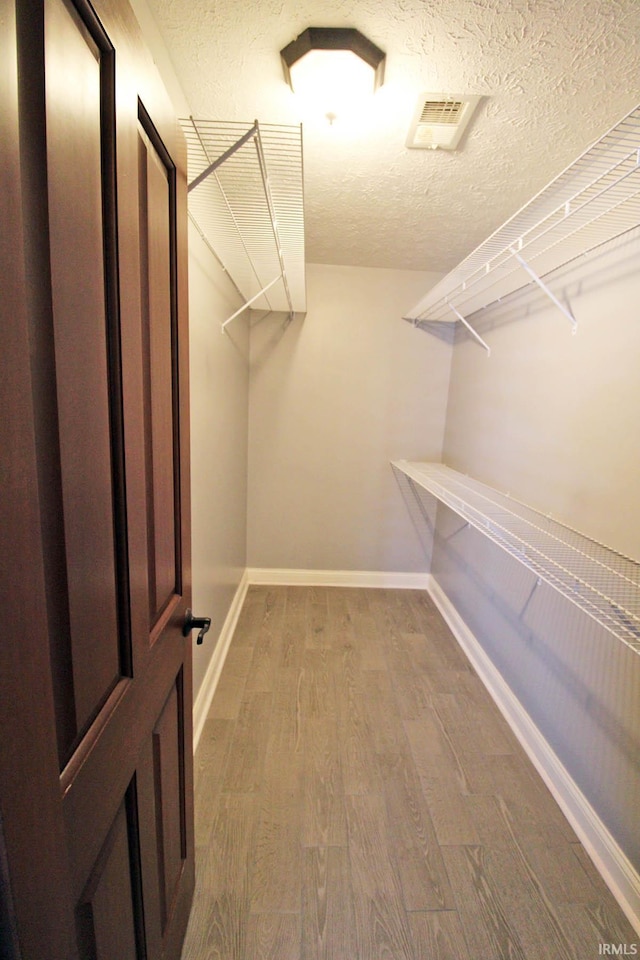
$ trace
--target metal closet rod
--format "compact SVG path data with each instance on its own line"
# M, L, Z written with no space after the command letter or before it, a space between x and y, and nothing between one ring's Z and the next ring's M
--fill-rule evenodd
M246 240L230 201L217 173L213 171L218 188L242 245L245 254L254 276L259 286L262 282L248 248ZM223 332L229 320L228 319L222 326ZM238 312L242 312L243 307L240 311L237 311L231 319L238 315ZM256 297L252 298L251 303L261 295L260 293ZM272 285L272 283L267 287L262 289L262 293ZM266 298L270 309L271 305L268 298ZM229 271L225 268L226 272L231 275ZM281 263L281 271L284 269Z
M281 279L283 279L283 274L280 274L250 299L246 302L233 314L225 321L221 324L221 329L223 333L229 323L238 316L276 283Z
M521 255L518 251L524 245L521 237L516 248L508 247L509 254L515 258L521 266L552 302L571 322L573 334L577 329L577 322L571 311L561 303L548 286ZM491 352L489 346L471 325L460 311L448 298L444 298L442 303L448 307L482 347L486 350L488 358ZM405 318L413 321L416 326L425 318ZM490 262L487 262L485 270L487 275L490 271ZM461 286L461 290L467 290L466 280Z
M260 132L257 118L250 129L194 179L188 186L189 193L207 178L252 138L256 147L257 161L260 172L281 272L269 283L231 315L221 326L223 333L228 324L280 280L282 280L289 308L289 314L292 318L294 313L286 272L282 247L278 231L274 205L272 200L268 173ZM218 184L238 231L253 271L257 279L257 274L230 206L221 185Z
M463 280L459 282L457 288L432 306L434 310L446 305L451 297L470 291L474 285L483 281L488 274L505 266L506 260L494 263L508 252L515 256L514 243L520 254L532 244L538 244L545 235L551 234L552 242L542 250L538 249L533 255L534 258L565 242L571 233L553 239L553 235L563 223L574 221L591 204L602 199L610 191L620 185L640 168L640 149L634 149L603 170L599 171L596 178L586 186L584 184L568 198L562 201L542 218L520 230L519 235L510 241L505 239L505 245L496 252L492 253L482 265L477 267ZM607 183L596 192L579 202L577 206L571 206L591 189L634 158L635 164L615 179ZM599 210L589 219L580 221L573 232L589 227L604 216L609 216L622 201L614 201L612 206L604 210ZM561 211L565 212L562 218L558 220L558 215ZM583 253L588 253L592 246L587 246ZM624 197L622 203L634 197ZM543 230L539 229L543 223L547 224ZM538 276L532 274L534 280L538 281ZM537 230L533 237L527 236ZM570 317L572 324L576 321Z
M256 120L251 128L244 134L238 140L196 177L188 187L188 193L210 176L215 173L217 169L251 139L255 139L258 133L258 121ZM233 222L256 280L261 282L234 213L223 187L217 175L216 181L222 197ZM271 287L280 278L276 278L221 324L221 331L225 332L226 326ZM206 156L206 150L199 133L194 123L194 127ZM232 276L225 264L220 261L227 275Z
M573 163L470 254L420 301L412 311L416 325L424 320L439 321L454 310L459 320L497 302L521 287L518 271L521 267L569 321L575 333L577 322L570 308L554 295L544 278L555 270L640 224L640 192L637 178L640 171L640 104L588 149Z
M259 128L257 119L254 124L256 131L254 140L268 208L281 270L281 275L289 308L289 315L292 320L294 311L286 274L284 259L282 251L282 247L279 235L276 216L272 198L268 174L262 141Z
M229 148L218 158L214 161L188 185L188 192L190 192L203 181L222 164L240 149L247 141L256 136L258 129L257 119L251 128L234 144Z

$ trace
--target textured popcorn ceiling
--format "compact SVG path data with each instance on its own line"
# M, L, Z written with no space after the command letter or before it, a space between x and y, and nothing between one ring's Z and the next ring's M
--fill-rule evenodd
M194 116L209 119L292 123L303 120L307 260L311 262L447 271L640 101L640 0L303 0L148 0ZM385 84L372 99L373 111L351 127L306 115L283 79L278 51L309 26L356 26L387 53ZM405 142L418 94L425 92L481 94L483 98L458 152L408 150Z

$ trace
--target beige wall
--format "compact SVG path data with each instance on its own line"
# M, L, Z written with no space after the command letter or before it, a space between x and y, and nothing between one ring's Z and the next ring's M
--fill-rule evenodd
M506 308L488 311L478 327L492 348L491 357L470 340L458 344L454 349L444 451L444 462L504 490L625 554L640 559L640 512L638 505L640 474L640 239L618 243L610 251L590 259L552 283L557 294L567 295L579 325L573 337L569 321L540 295L529 296Z
M221 333L220 325L240 304L239 296L194 229L190 224L189 244L191 423L193 609L195 614L212 617L212 627L202 646L194 646L194 696L198 691L221 629L246 565L246 523L249 342L248 317L240 316Z
M425 558L388 461L395 458L440 459L451 346L402 322L402 314L437 278L435 274L312 264L307 267L308 313L285 328L281 317L269 317L253 325L251 337L248 562L251 567L412 572L425 569Z

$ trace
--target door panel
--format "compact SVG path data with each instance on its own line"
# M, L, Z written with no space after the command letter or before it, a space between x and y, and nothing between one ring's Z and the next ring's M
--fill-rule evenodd
M98 960L138 960L140 955L136 936L137 920L133 894L130 864L131 860L126 808L124 803L119 809L91 878L77 910L77 929L81 956Z
M158 865L162 928L164 932L171 916L176 893L186 857L186 840L184 828L184 807L183 802L181 741L179 721L180 711L180 685L173 687L153 733L154 779L156 806L156 833L158 852Z
M7 565L0 567L0 587L6 596L32 597L37 623L22 626L29 604L15 620L16 660L2 661L14 690L11 713L0 710L0 795L14 931L22 960L178 960L194 883L191 691L191 639L182 638L183 613L190 604L185 155L178 128L125 0L16 0L19 26L13 85L1 86L0 116L14 119L11 188L22 179L23 195L10 206L15 284L11 304L16 336L7 339L7 364L23 373L6 398L7 417L23 447L9 466L7 486L25 541L1 543L0 555L23 555L20 591ZM39 798L37 811L19 800L26 795ZM33 900L30 890L50 891ZM33 745L26 732L38 731Z
M177 475L174 379L177 370L175 352L175 227L172 221L175 209L173 182L174 173L165 150L160 154L151 137L161 146L147 113L142 106L139 134L139 178L141 285L145 387L145 447L147 470L148 573L149 579L150 629L154 628L161 613L179 590L180 571L175 563L181 552L177 537L179 533L177 490Z
M123 458L111 455L116 442L110 425L123 417L115 392L109 392L116 373L109 369L110 357L118 344L118 317L108 314L108 304L115 313L116 293L106 289L105 250L114 231L105 229L105 219L115 215L109 201L109 159L113 154L112 145L102 141L113 135L113 119L100 104L114 101L102 93L113 84L111 57L104 37L101 52L78 13L62 0L48 0L45 21L45 69L48 195L52 315L61 488L60 535L64 544L67 596L55 598L66 605L69 631L52 637L54 661L71 668L56 673L63 682L56 687L57 712L64 725L58 734L62 764L69 759L71 747L91 723L121 675L121 649L126 639L120 635L118 583L115 536L127 537L114 510L114 480L122 487L124 478L115 476Z
M0 446L2 450L2 496L0 500L0 592L6 605L5 634L0 645L0 794L2 857L0 890L3 950L8 958L70 960L77 958L64 845L53 698L49 677L48 618L42 545L45 532L40 513L34 411L37 404L36 379L30 365L38 360L31 329L40 286L29 283L30 228L38 223L36 202L33 217L28 198L39 198L40 163L38 136L21 139L21 129L29 104L20 103L18 76L39 91L42 43L37 18L29 18L29 46L36 63L30 72L22 56L22 18L10 0L0 0L0 220L3 235L0 242L0 273L3 279L0 309L4 369L0 378ZM42 122L42 110L33 105L37 117ZM9 610L20 612L14 621Z

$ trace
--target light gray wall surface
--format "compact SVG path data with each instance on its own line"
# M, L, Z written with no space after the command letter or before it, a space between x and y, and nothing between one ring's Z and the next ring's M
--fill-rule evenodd
M285 327L281 317L271 316L253 324L251 336L248 555L249 567L413 572L426 569L425 559L390 465L393 458L440 459L451 352L451 344L426 336L400 318L437 278L436 274L312 264L307 267L308 313Z
M493 349L489 359L477 345L465 340L454 348L443 461L490 484L626 554L640 558L640 442L640 328L638 313L640 301L639 240L629 238L575 266L553 281L553 291L569 300L579 325L574 337L564 316L536 294L486 312L477 327ZM640 836L637 829L640 795L640 656L543 584L535 588L535 576L472 528L461 529L460 519L439 506L431 572L635 868L640 871Z
M194 697L198 692L217 639L246 566L247 439L248 431L249 336L248 316L242 315L231 323L223 335L219 325L240 306L241 299L191 224L189 238L190 344L193 608L195 615L212 617L211 630L202 646L194 646Z
M459 343L454 349L443 458L447 464L498 488L627 555L640 560L640 414L640 238L637 233L559 275L551 284L554 292L569 303L579 324L574 336L569 321L540 292L526 295L499 309L491 308L473 322L491 346L491 357L470 339Z
M461 528L460 518L440 504L432 565L432 574L580 790L634 866L640 872L640 834L637 828L640 804L640 656L544 583L536 586L536 576L473 527Z

